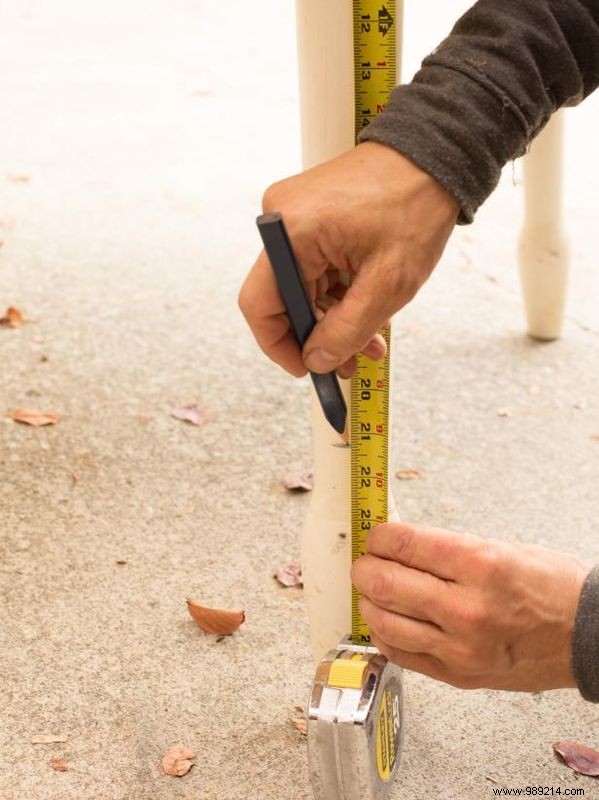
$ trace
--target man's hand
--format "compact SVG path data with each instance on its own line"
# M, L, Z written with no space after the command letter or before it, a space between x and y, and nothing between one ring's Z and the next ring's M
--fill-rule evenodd
M371 531L368 538L368 554L359 559L352 567L352 581L362 594L361 609L378 649L394 663L462 688L484 688L523 691L535 691L576 686L571 667L571 643L574 621L582 587L590 569L573 557L536 546L500 542L441 530L390 522Z
M301 353L290 328L266 255L262 253L247 277L239 295L239 304L261 348L271 359L296 376L302 376L308 368L316 372L338 371L346 377L354 371L353 356L360 351L375 359L384 357L385 343L376 331L397 311L411 299L429 276L440 257L457 218L459 205L435 180L393 149L376 143L364 143L338 158L275 184L266 191L263 201L263 212L281 211L310 294L322 312L319 321ZM350 275L353 279L350 287L345 286Z

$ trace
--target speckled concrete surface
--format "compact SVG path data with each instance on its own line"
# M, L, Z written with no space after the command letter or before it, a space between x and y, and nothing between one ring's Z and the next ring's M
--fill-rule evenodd
M294 705L304 703L312 671L302 593L278 588L270 577L273 567L298 553L297 537L308 498L286 495L278 480L287 466L310 464L308 386L282 375L259 355L236 310L236 290L256 252L253 220L264 186L299 167L292 7L270 0L259 3L258 14L239 0L217 5L197 0L131 0L84 4L69 0L14 0L0 6L0 303L19 305L34 321L15 331L0 330L0 721L0 800L303 800L309 798L305 743L287 721ZM562 548L599 561L597 477L599 462L599 340L596 203L599 175L587 162L599 123L597 99L570 115L568 215L575 263L564 339L548 346L525 339L513 253L520 219L520 189L510 173L473 228L459 231L430 284L397 321L394 468L422 468L427 478L394 486L404 518ZM408 675L409 719L402 773L393 798L448 800L490 798L495 787L584 787L586 797L599 797L599 782L575 776L552 757L551 741L572 736L598 746L599 711L570 692L529 695L462 692ZM430 2L409 10L408 73L466 3ZM211 604L246 608L248 621L236 637L219 643L200 634L185 613L188 595ZM197 764L184 779L165 777L158 769L163 750L178 742L197 749ZM15 424L5 415L19 405L59 411L58 426L36 430ZM169 417L171 407L189 401L205 406L209 422L197 430ZM61 734L67 741L47 745L31 744L37 735ZM73 768L61 774L48 765L58 755Z

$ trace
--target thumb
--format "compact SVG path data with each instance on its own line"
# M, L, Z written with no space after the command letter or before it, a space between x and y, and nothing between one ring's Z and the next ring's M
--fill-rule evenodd
M353 356L364 349L379 330L389 319L394 310L388 294L376 279L375 270L368 274L368 270L363 267L340 302L332 306L314 328L303 349L304 362L310 371L321 373L333 371L346 362Z

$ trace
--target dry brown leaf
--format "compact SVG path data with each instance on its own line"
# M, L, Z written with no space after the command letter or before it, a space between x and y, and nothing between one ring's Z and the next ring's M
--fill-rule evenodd
M44 744L63 743L67 742L67 736L60 734L41 734L31 739L31 744Z
M21 326L25 322L25 318L22 312L17 308L9 305L4 315L0 320L0 327L5 328L16 328Z
M164 774L177 777L181 777L188 773L191 768L196 757L196 753L188 747L178 745L170 748L165 752L161 761L161 767Z
M28 409L16 409L10 413L10 417L17 422L36 427L51 425L56 424L60 418L59 414L52 412L44 412Z
M396 472L396 477L400 480L411 480L425 478L427 473L416 469L408 469Z
M219 636L234 634L245 620L245 611L239 611L209 608L201 605L192 600L187 600L188 611L196 624L207 633Z
M503 417L507 418L513 416L511 409L507 408L501 408L497 409L497 414L499 417Z
M295 560L284 565L280 566L274 575L274 577L283 587L303 587L302 572L300 560Z
M553 749L564 761L568 766L576 772L583 775L595 777L599 777L599 751L580 743L572 741L558 741L553 744Z
M599 435L591 435L591 440L595 441L599 441Z
M294 708L295 713L301 715L298 717L290 717L289 721L303 737L307 735L307 728L308 722L306 712L302 706L296 705Z
M200 408L197 404L190 404L176 408L171 411L171 416L179 420L184 421L196 426L202 426L206 421L206 416L204 410Z
M282 481L285 488L290 491L301 492L311 491L314 487L314 476L312 470L307 470L285 474Z
M26 183L30 181L30 176L23 174L11 174L13 173L5 175L10 182L17 183Z
M304 718L291 718L291 722L299 733L303 736L307 736L307 720Z
M69 771L69 767L64 761L64 760L58 757L53 757L50 763L51 768L56 771L63 772Z

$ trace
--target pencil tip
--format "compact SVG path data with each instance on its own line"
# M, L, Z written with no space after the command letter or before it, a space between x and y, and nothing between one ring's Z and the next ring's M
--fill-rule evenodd
M340 434L339 434L344 443L349 446L349 431L348 427L347 422L347 420L343 430Z

